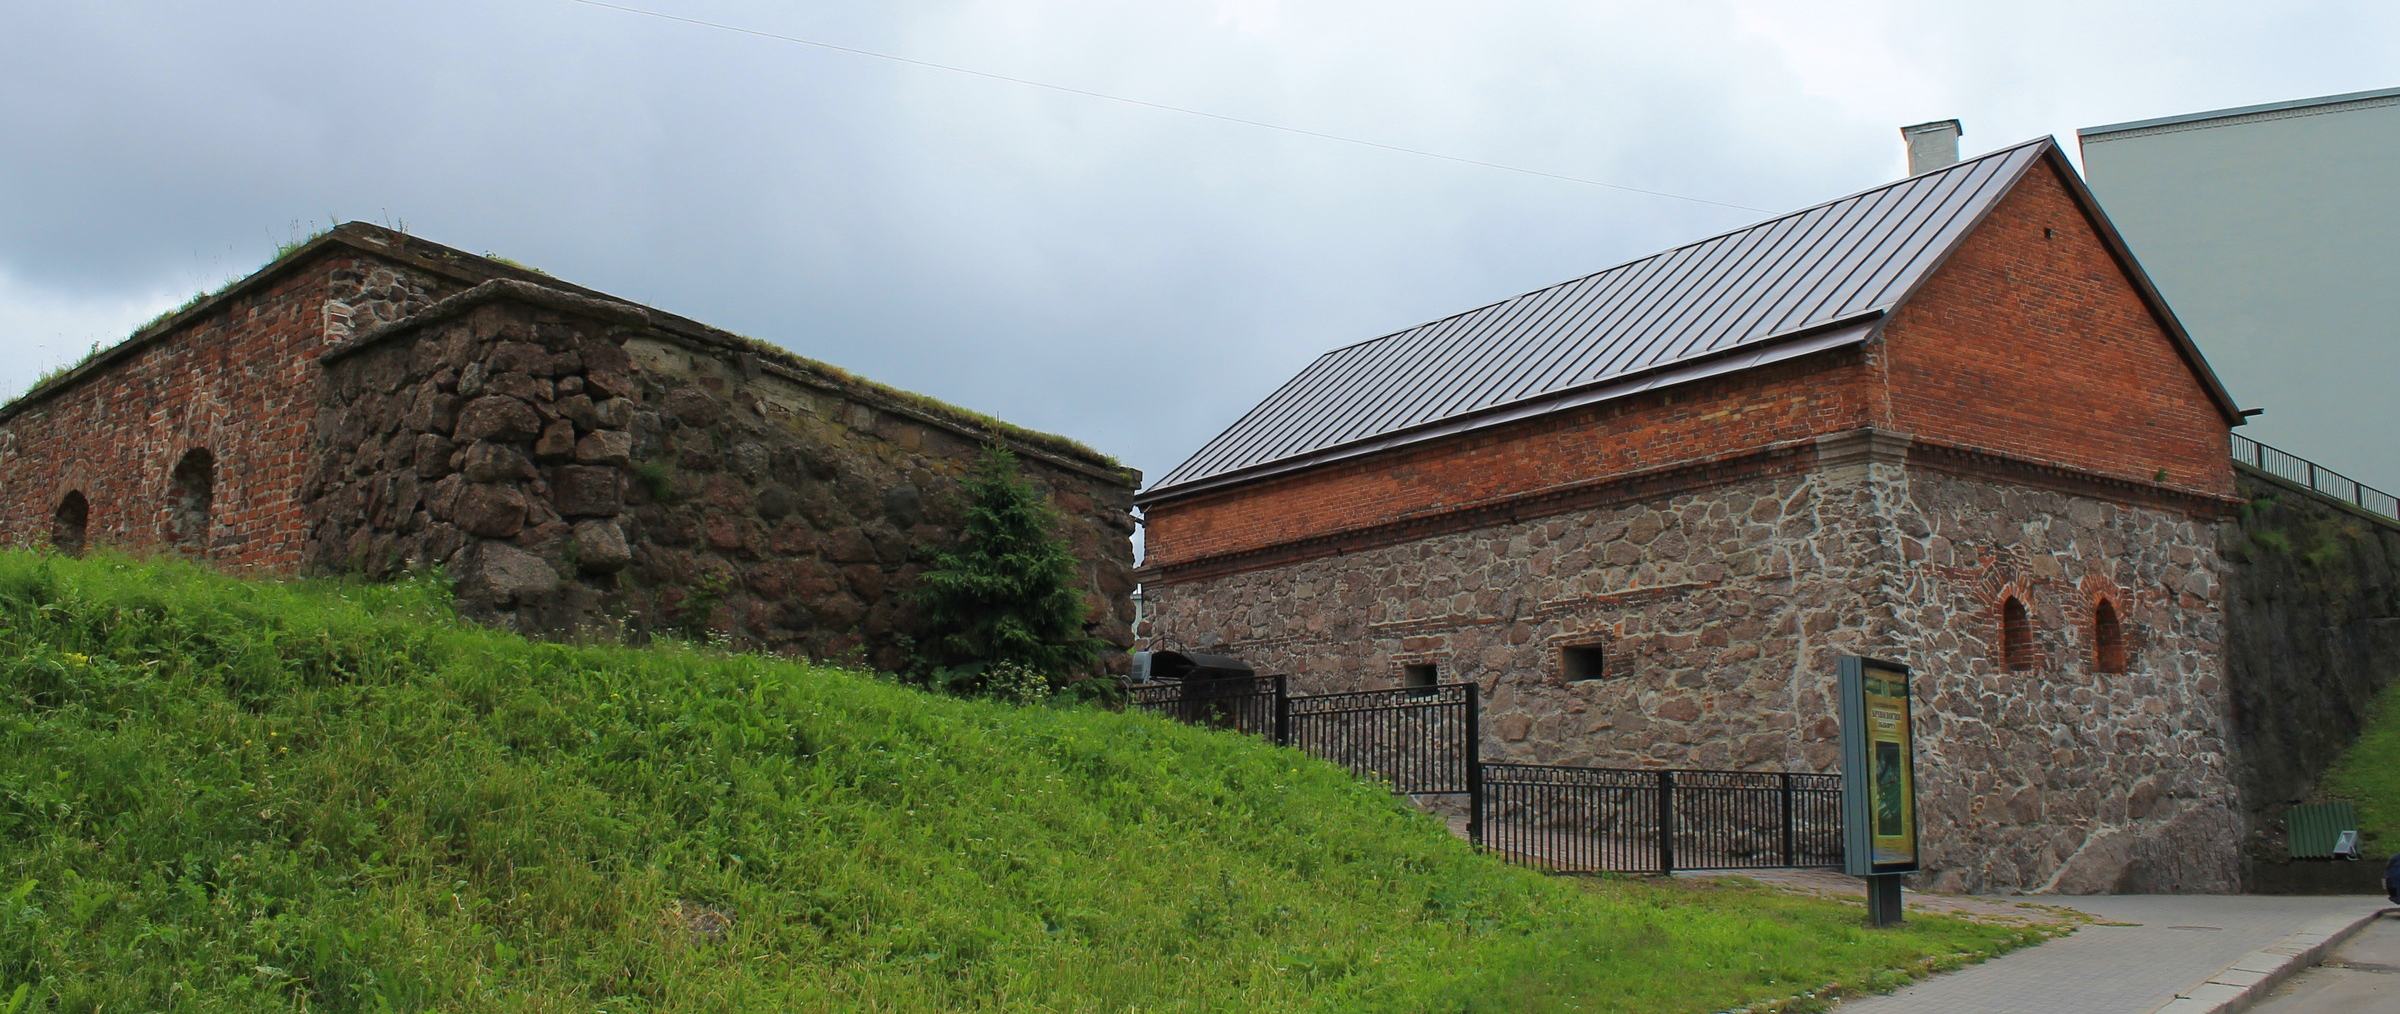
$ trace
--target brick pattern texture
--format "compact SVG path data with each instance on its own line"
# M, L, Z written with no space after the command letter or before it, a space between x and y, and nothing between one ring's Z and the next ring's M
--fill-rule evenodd
M2050 167L2043 163L2030 172L1883 330L1880 387L1887 400L1872 424L1925 439L2069 467L2104 476L2219 495L2234 493L2228 424Z
M262 285L248 287L169 325L169 332L136 346L101 374L31 403L0 425L0 544L47 547L58 506L73 491L87 500L90 540L146 551L171 546L175 505L170 474L189 451L206 450L214 457L214 493L207 531L190 550L233 570L296 570L306 555L301 489L313 461L310 427L315 417L315 363L327 339L329 296L338 292L355 304L347 322L361 327L418 310L455 286L445 280L345 250L286 269Z

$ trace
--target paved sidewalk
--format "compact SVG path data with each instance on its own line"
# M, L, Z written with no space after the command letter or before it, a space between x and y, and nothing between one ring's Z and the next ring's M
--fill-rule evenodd
M2362 918L2390 904L2382 897L2188 896L2045 896L2023 899L2084 911L2100 920L2065 937L1923 981L1887 996L1861 998L1838 1006L1841 1014L2151 1014L2259 950L2273 947L2325 920L2344 922Z
M2400 1011L2400 913L2388 912L2327 955L2322 966L2301 973L2250 1009L2253 1014L2347 1014Z

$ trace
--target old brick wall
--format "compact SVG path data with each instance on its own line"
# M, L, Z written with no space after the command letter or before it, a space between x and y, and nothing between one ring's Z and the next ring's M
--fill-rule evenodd
M88 541L147 551L172 545L232 569L289 571L306 555L301 488L312 461L308 434L314 411L314 362L328 338L421 308L452 286L448 280L338 244L325 245L171 317L75 372L22 398L0 420L0 544L48 547L55 513L69 492L80 492L88 505ZM213 458L213 494L205 530L183 536L169 477L193 450ZM327 313L328 298L340 302L341 314Z
M311 517L322 567L376 572L439 563L457 578L469 613L530 631L677 632L894 668L906 663L914 613L904 595L928 561L924 547L948 544L960 524L958 482L990 441L1009 445L1060 510L1083 570L1095 635L1130 646L1130 501L1139 476L1087 452L1004 433L743 340L632 306L523 283L490 283L373 334L326 364L319 429L326 439Z
M1272 545L1338 538L1343 533L1512 502L1631 474L1748 452L1868 425L1876 393L1872 374L1857 351L1837 350L1729 376L1425 444L1211 494L1160 503L1146 511L1145 546L1149 566L1174 567Z
M1874 425L1937 441L2144 483L2154 483L2215 495L2233 493L2227 420L2047 162L2036 165L1881 331L1885 405Z
M1946 890L2230 890L2235 832L2215 644L2222 633L2213 525L2206 517L1905 466L1905 442L1888 438L1863 458L1834 444L1809 470L1199 579L1146 585L1150 645L1233 652L1313 693L1397 686L1401 663L1435 663L1444 681L1475 680L1484 694L1487 760L1589 765L1828 770L1838 767L1832 684L1837 657L1860 652L1896 658L1917 668L1929 885ZM2094 672L2090 622L2095 599L2107 596L2126 618L2137 644L2126 673ZM2037 667L2013 672L1998 662L1998 597L2021 596L2034 618ZM1566 681L1559 650L1567 645L1601 645L1611 674L1595 681Z

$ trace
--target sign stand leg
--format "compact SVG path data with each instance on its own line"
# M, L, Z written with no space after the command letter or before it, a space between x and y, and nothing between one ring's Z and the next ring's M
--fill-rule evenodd
M1903 923L1902 874L1876 874L1866 876L1868 919L1869 925L1877 927L1896 926Z

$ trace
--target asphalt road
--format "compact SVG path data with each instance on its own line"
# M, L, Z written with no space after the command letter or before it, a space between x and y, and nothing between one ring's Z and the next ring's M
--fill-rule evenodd
M2335 949L2320 966L2298 974L2249 1010L2254 1014L2400 1014L2400 914L2386 913Z

